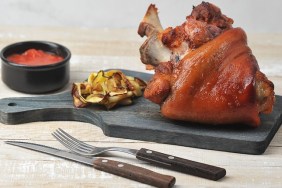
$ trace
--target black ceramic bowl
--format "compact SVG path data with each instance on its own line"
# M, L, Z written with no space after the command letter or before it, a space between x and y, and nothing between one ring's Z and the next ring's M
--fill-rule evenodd
M2 72L2 79L4 83L12 89L22 92L26 93L37 94L50 92L61 88L66 85L69 81L70 72L70 68L69 61L71 56L71 52L65 47L59 44L51 42L43 41L26 41L12 44L2 49L1 54L2 64L1 68ZM63 57L63 60L57 63L47 65L31 66L14 63L9 61L7 57L13 54L21 54L29 49L33 49L42 50L46 52L52 53L57 55Z

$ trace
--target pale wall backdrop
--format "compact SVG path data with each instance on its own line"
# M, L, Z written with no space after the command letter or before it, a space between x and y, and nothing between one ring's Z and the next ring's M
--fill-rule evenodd
M186 16L191 13L192 5L198 5L202 0L0 0L0 25L13 25L36 26L63 26L78 27L113 28L137 28L139 23L143 16L147 8L150 3L155 3L159 9L161 21L164 27L179 25L184 22ZM282 1L278 0L211 0L209 1L219 6L222 10L222 12L235 20L234 25L243 27L248 32L255 33L276 32L282 32Z

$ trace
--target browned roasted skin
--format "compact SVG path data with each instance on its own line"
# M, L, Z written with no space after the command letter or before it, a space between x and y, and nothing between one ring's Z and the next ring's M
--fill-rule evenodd
M148 83L146 88L144 92L144 96L153 102L157 104L162 104L163 101L167 98L170 93L171 85L171 78L173 71L173 64L170 62L165 62L156 67L155 72L155 74L152 80Z
M155 70L155 74L145 90L144 97L155 103L160 104L162 115L170 119L189 121L211 124L229 124L242 123L257 127L260 123L259 113L271 113L275 99L274 94L274 86L260 70L257 61L247 43L247 38L245 32L240 28L232 28L233 20L222 14L219 8L209 3L204 2L193 9L192 13L184 24L175 28L169 28L157 34L162 37L162 43L173 53L183 45L183 43L187 43L189 47L184 56L177 61L173 59L164 62L154 63Z
M255 75L258 70L258 66L255 58L246 44L246 35L241 29L237 28L225 32L217 38L212 41L190 53L175 67L174 72L177 76L175 79L171 79L171 92L161 107L161 111L164 116L172 119L183 120L191 120L196 122L216 124L244 123L255 126L259 125L260 121L259 116L259 106L256 97L255 82L256 84Z
M206 2L202 2L201 4L195 7L193 7L193 10L190 16L187 17L187 19L193 18L193 19L213 25L221 29L227 29L231 28L233 23L233 19L229 18L221 13L221 10L216 6L210 3Z
M182 42L187 42L191 49L197 48L203 44L211 40L217 36L222 32L227 29L232 28L233 20L222 14L219 8L210 3L202 2L201 4L193 8L191 15L186 17L186 22L181 25L174 28L168 27L161 35L162 41L164 45L171 49L175 48L180 46Z

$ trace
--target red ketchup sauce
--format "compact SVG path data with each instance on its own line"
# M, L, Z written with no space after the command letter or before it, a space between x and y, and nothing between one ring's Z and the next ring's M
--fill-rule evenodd
M28 50L21 54L12 54L12 55L7 57L8 60L14 63L31 66L35 66L48 65L53 64L59 62L63 60L63 57L47 52L40 50L32 49L28 49Z

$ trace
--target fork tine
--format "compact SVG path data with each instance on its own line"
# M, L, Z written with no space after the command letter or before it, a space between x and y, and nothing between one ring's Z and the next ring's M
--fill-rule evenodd
M92 150L83 146L78 142L68 137L61 133L61 132L58 131L56 132L57 136L58 136L62 138L72 146L78 148L82 149L83 151L88 152Z
M76 139L70 135L63 131L62 133L60 130L57 130L56 133L60 135L59 136L63 137L66 140L76 146L80 148L88 151L89 152L93 150L93 148L91 147L86 146L82 143L84 142L82 142L77 139Z
M67 133L63 130L59 128L54 132L52 134L59 142L72 151L81 155L92 156L98 155L107 151L117 151L124 152L129 154L136 155L136 154L138 150L126 148L116 147L96 147L88 144L75 138Z
M63 145L67 148L76 153L81 154L79 155L84 155L87 153L84 152L80 152L82 151L78 150L75 148L69 145L64 140L59 137L54 133L51 134Z
M91 151L92 150L90 150L86 148L86 149L83 147L81 147L80 143L78 143L63 135L59 132L54 132L54 135L56 135L56 138L60 138L65 144L69 146L68 148L70 149L71 148L75 148L80 151L83 152L87 152L87 153Z
M84 142L75 138L60 128L59 127L57 131L59 131L66 136L77 142L86 147L90 149L94 149L95 147Z

